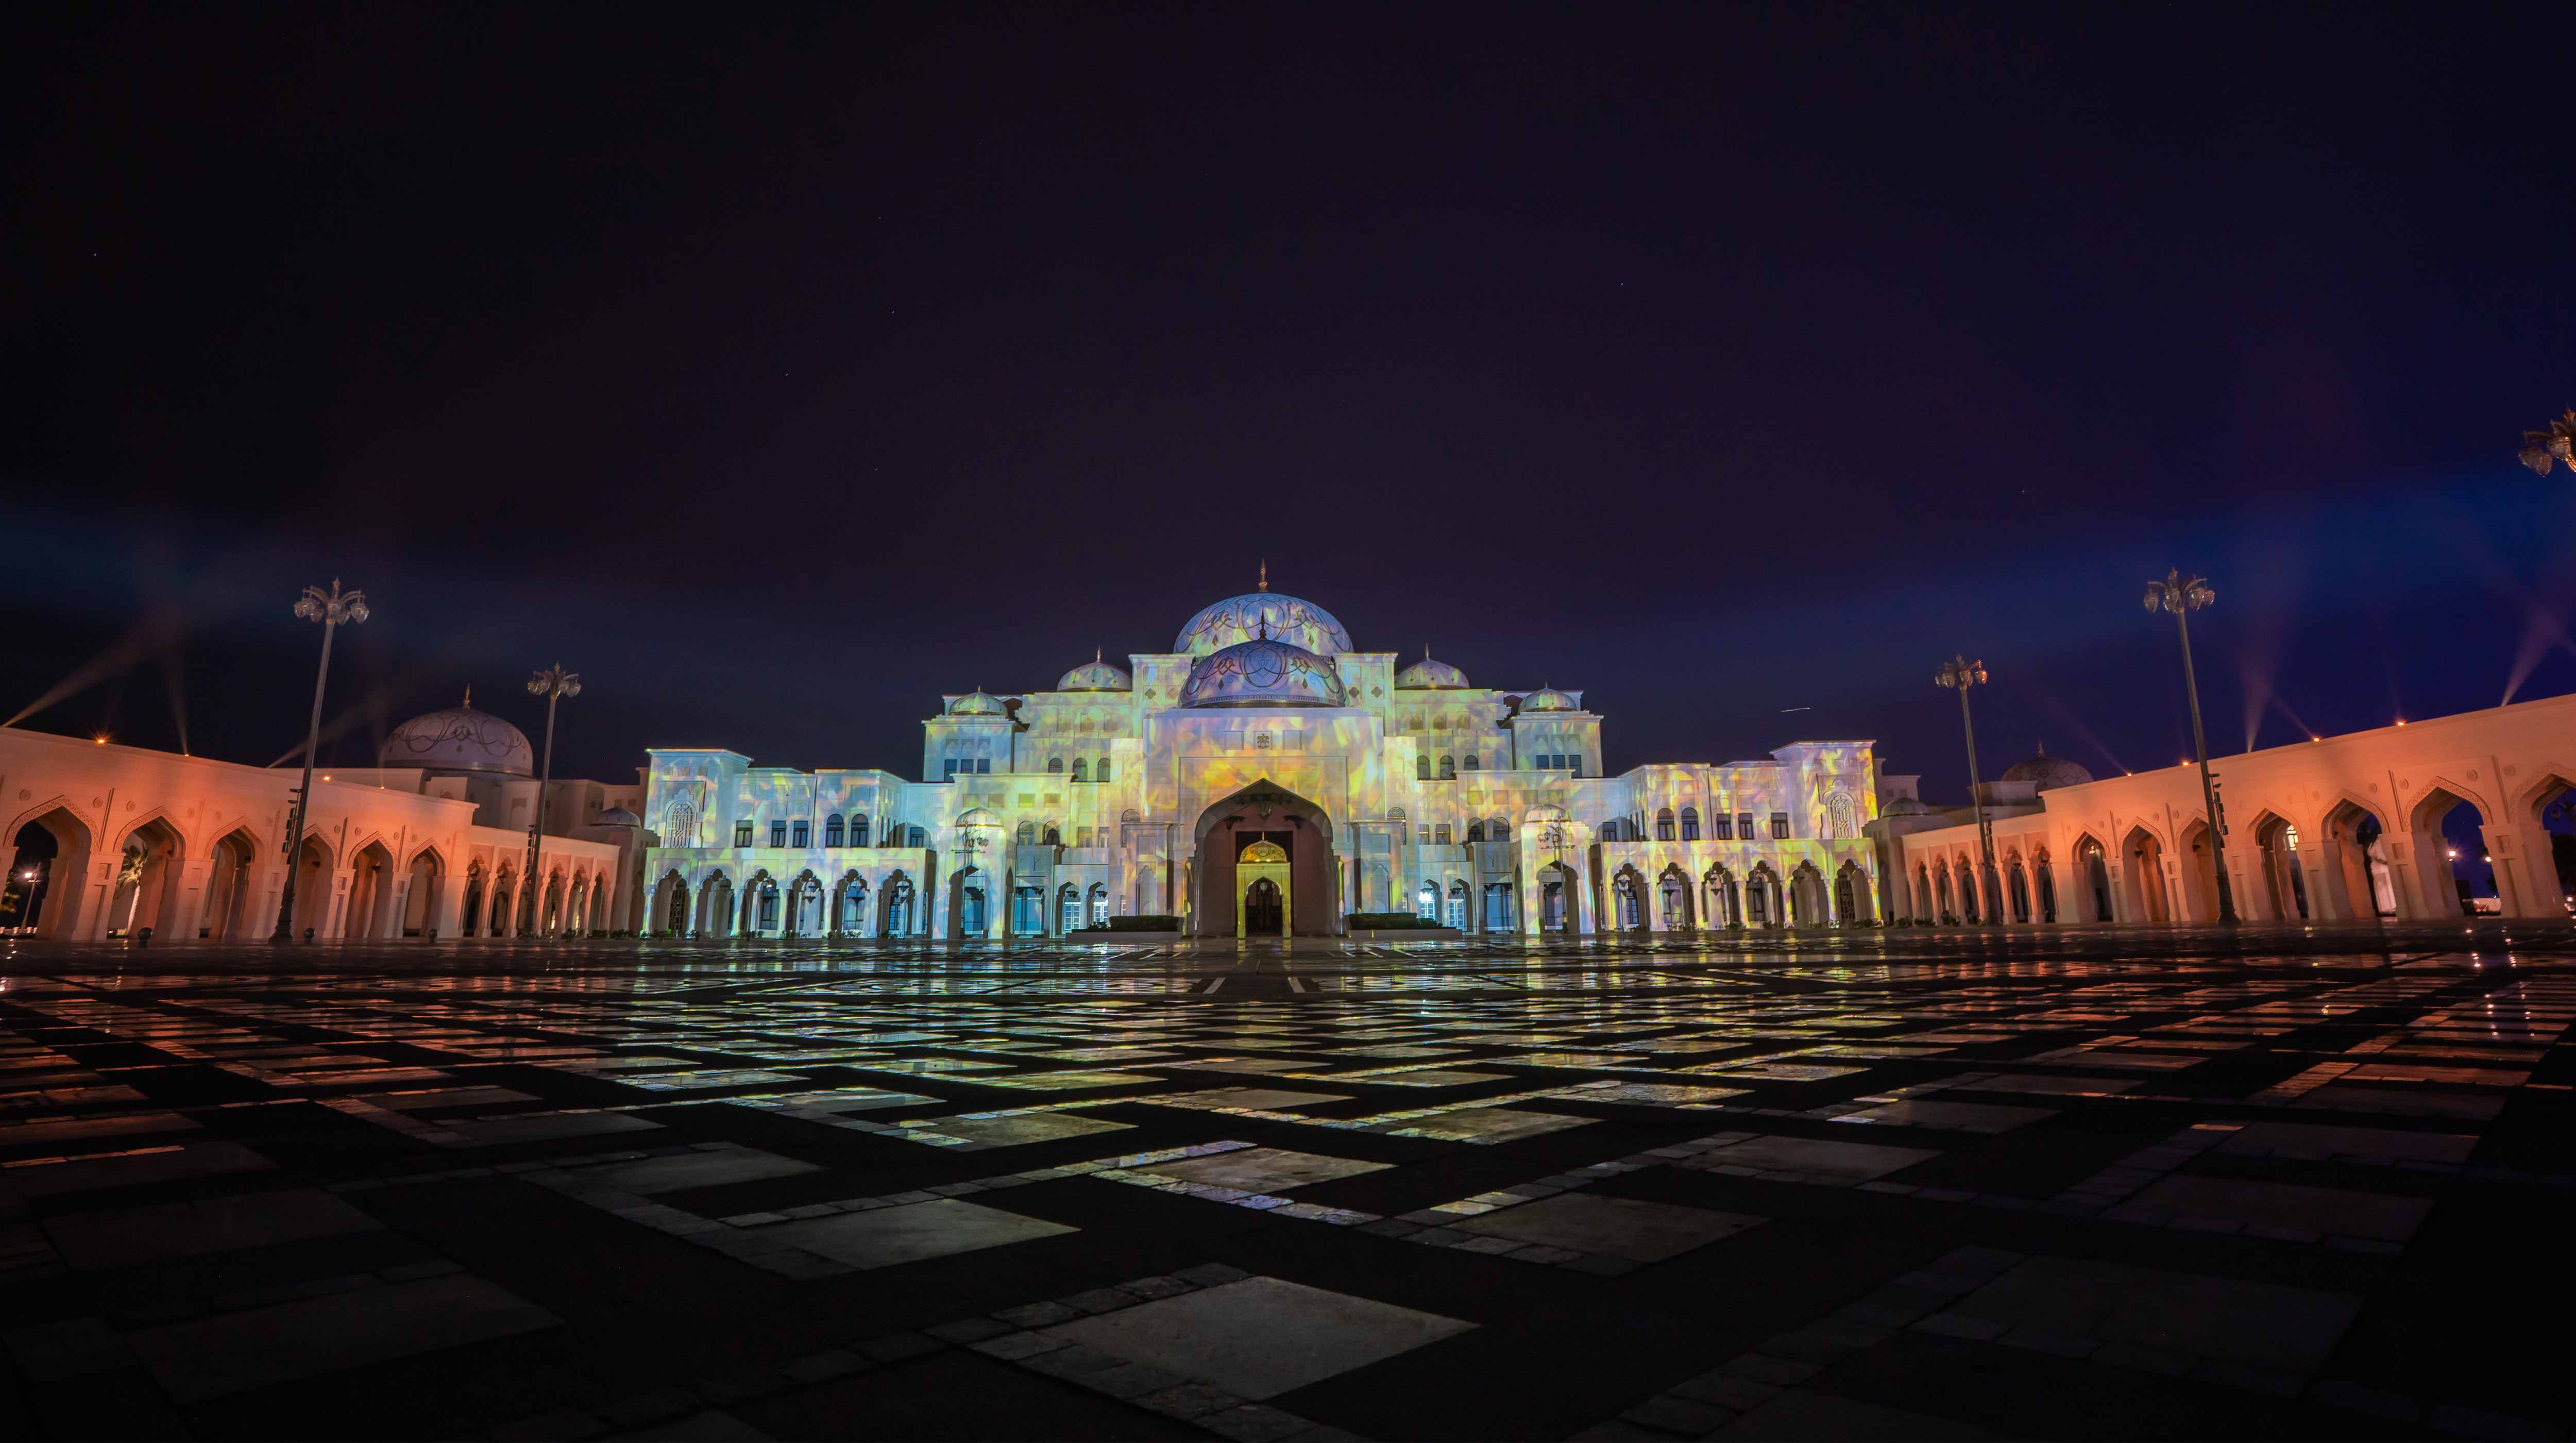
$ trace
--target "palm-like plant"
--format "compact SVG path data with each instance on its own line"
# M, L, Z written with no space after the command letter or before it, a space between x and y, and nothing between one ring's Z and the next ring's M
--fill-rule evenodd
M2576 472L2576 408L2570 408L2561 419L2550 422L2544 430L2524 432L2524 444L2518 458L2538 475L2546 476L2555 464L2566 464L2572 472Z

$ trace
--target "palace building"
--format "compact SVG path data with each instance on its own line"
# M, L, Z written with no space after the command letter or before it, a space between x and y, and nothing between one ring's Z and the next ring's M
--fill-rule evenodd
M1877 814L1871 742L1800 741L1759 760L1655 764L1603 775L1602 720L1577 689L1478 687L1454 665L1358 648L1339 619L1313 602L1269 590L1264 588L1199 609L1165 650L1077 664L1046 691L950 694L925 722L919 772L774 768L725 749L651 749L645 780L647 931L665 934L965 938L1060 936L1120 917L1170 917L1191 936L1339 935L1351 914L1409 912L1470 934L1860 924L1880 917L1877 850L1861 828Z

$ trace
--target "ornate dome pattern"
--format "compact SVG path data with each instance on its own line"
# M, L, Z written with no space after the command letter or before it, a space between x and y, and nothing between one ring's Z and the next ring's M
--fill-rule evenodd
M379 749L379 766L446 771L465 771L525 776L533 774L533 750L525 734L504 719L463 706L416 717L393 729Z
M1897 795L1881 803L1880 812L1881 817L1897 817L1923 815L1929 814L1931 809L1919 799Z
M1521 713L1578 710L1575 697L1548 686L1525 695L1520 706Z
M1262 591L1221 600L1197 612L1178 633L1173 651L1201 657L1247 641L1277 640L1318 656L1330 656L1353 649L1353 642L1343 625L1327 611L1304 599L1284 594Z
M1132 691L1132 679L1125 670L1107 662L1096 651L1094 662L1077 666L1063 675L1057 686L1058 691Z
M1006 706L1002 699L985 692L979 688L957 699L949 708L952 715L985 715L996 716L1005 714Z
M1187 707L1341 707L1347 704L1344 685L1334 664L1324 657L1285 641L1251 640L1230 646L1198 658L1181 690L1180 705Z
M1394 680L1395 689L1470 689L1470 681L1458 668L1432 659L1426 650L1425 658L1399 672Z
M960 827L989 827L998 828L1003 825L1002 820L997 814L985 808L976 807L961 813L956 817L954 825Z
M2047 754L2042 744L2033 756L2007 769L1999 780L2006 782L2035 782L2035 792L2058 787L2088 783L2096 780L2089 771L2074 762Z
M591 825L608 826L641 826L641 818L631 811L621 807L613 807L603 811L592 821Z

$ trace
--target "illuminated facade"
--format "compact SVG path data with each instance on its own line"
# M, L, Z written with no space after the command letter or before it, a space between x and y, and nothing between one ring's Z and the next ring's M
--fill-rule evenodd
M330 940L573 934L633 929L646 836L633 810L642 788L562 779L550 784L534 914L520 880L527 872L527 833L539 791L526 738L510 723L468 705L415 718L387 737L376 768L318 771L301 847L294 930ZM6 923L61 940L91 940L152 930L155 944L265 940L275 928L286 871L283 850L300 769L264 768L9 728L0 730L0 774L13 852Z
M2560 875L2544 813L2576 787L2576 697L2561 696L2213 758L2228 830L2222 852L2240 920L2267 923L2457 920L2466 911L2442 831L2445 817L2463 804L2475 810L2484 852L2476 871L2493 870L2496 912L2565 924L2571 878ZM2198 769L2187 764L2096 780L2082 768L2043 753L2009 770L1985 791L1995 870L1979 879L1981 846L1968 807L1934 811L1915 798L1912 777L1884 777L1883 817L1868 828L1879 841L1888 915L1919 920L2045 925L2093 924L2190 925L2216 921L2216 874Z
M1316 604L1265 589L1206 606L1184 625L1170 650L1075 666L1050 691L952 694L925 723L918 779L879 769L811 772L764 766L724 749L652 749L644 814L654 834L646 930L669 934L983 938L1060 935L1119 916L1176 916L1192 935L1338 935L1349 913L1414 912L1466 932L1571 933L1866 922L1877 917L1874 851L1860 827L1877 812L1870 742L1798 742L1757 761L1650 765L1603 777L1600 718L1575 690L1479 688L1449 664L1356 649L1344 625Z

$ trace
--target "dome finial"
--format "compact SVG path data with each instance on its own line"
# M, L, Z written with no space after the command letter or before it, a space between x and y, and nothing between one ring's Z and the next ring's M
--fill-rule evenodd
M1267 592L1266 557L1260 560L1257 590L1261 592Z
M464 690L464 696L461 709L471 709L471 685L467 684Z
M1103 660L1103 654L1104 648L1097 646L1095 648L1095 664L1100 664Z

